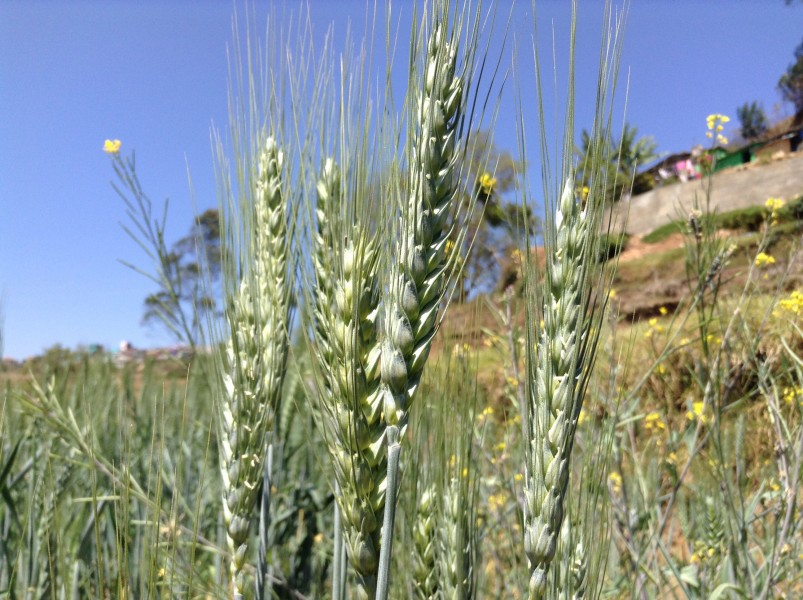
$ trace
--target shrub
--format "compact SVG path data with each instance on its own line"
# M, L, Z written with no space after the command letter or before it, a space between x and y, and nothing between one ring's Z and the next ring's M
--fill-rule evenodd
M624 232L619 234L605 234L600 237L599 256L599 262L605 262L614 258L620 254L627 246L630 236Z
M673 221L657 228L648 234L642 237L642 241L652 244L661 242L668 238L675 233L682 233L684 229L684 223L680 221Z

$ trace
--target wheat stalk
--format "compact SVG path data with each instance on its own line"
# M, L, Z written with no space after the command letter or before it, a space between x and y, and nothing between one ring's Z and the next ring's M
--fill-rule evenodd
M248 548L248 538L275 417L280 401L288 348L287 329L290 317L290 286L288 280L288 254L290 243L285 195L283 191L284 157L274 138L268 137L263 144L256 165L253 224L245 227L249 239L247 268L228 312L231 334L227 347L227 369L223 372L224 398L220 404L219 435L224 496L223 501L228 543L232 554L230 569L235 597L242 597L245 589L244 569Z

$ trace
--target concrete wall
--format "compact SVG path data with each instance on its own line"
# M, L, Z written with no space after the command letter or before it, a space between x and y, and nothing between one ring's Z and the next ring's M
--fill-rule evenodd
M721 171L713 176L711 207L721 212L763 204L770 196L791 200L803 194L803 152L799 152L765 164L755 164ZM643 235L662 225L680 217L685 218L693 204L695 194L703 203L705 196L704 179L657 188L632 198L628 204L617 208L616 223L621 223L625 212L629 209L625 230L630 234Z

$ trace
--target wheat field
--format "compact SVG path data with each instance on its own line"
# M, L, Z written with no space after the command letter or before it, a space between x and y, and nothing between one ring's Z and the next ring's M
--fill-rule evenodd
M538 51L526 70L538 81L539 99L518 102L518 115L498 114L498 97L516 90L515 77L487 44L488 28L505 26L492 4L435 0L424 4L396 59L409 61L404 96L370 73L374 40L347 40L345 53L312 46L302 18L294 35L261 40L247 26L233 59L229 126L214 139L220 212L223 314L166 314L167 321L201 333L190 359L118 365L107 356L67 353L43 357L24 374L0 374L0 598L421 598L794 598L803 593L800 481L803 463L803 299L794 286L801 230L799 204L768 203L760 230L740 246L721 236L708 206L710 183L683 224L685 288L679 302L639 321L619 313L617 266L605 244L624 245L609 217L610 166L620 158L605 142L612 123L626 10L606 5L608 28L600 33L598 78L587 160L575 160L575 3L569 47L555 49L570 56L559 140L548 135L539 92L552 77ZM518 243L515 285L468 301L460 295L467 265L497 169L481 135L502 119L515 119L521 165L517 215L543 198L541 231ZM151 210L132 161L117 145L107 151L134 224L147 222ZM139 241L153 247L155 279L163 278L169 266L158 235ZM473 326L453 326L455 310Z

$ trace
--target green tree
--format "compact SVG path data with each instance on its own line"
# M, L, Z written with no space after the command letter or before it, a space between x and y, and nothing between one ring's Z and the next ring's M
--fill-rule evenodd
M142 323L154 326L165 326L177 340L194 344L197 340L187 340L180 326L183 319L189 321L193 332L199 331L204 317L220 315L220 291L219 286L221 265L220 222L218 209L209 209L195 218L187 235L173 244L164 261L165 273L169 281L160 283L159 289L145 298Z
M803 40L796 48L794 53L795 61L788 66L787 70L780 78L778 84L779 89L783 98L794 105L796 111L803 111Z
M168 200L164 201L160 216L154 210L153 202L144 191L138 178L134 153L126 158L120 155L119 148L108 142L109 148L105 151L110 155L117 180L112 185L125 204L128 221L123 228L153 262L150 268L142 268L124 261L126 265L149 279L157 286L157 290L144 299L143 323L161 326L177 341L195 347L202 339L203 326L207 319L219 316L221 253L219 216L217 210L211 209L196 217L188 235L170 246L164 241L168 210Z
M602 160L606 165L604 170L606 198L612 202L619 201L624 193L630 190L636 194L649 190L653 184L647 177L637 175L637 170L657 158L657 143L652 136L639 137L637 128L625 123L620 137L616 141L610 132L603 132L602 137L604 141L601 147L592 145L591 134L586 130L582 130L580 145L576 150L578 158L578 186L591 185L588 174L595 170L591 167L595 161ZM603 153L601 157L595 155L599 152Z
M768 123L766 115L763 109L756 100L751 103L746 103L737 108L737 116L740 121L741 136L746 140L752 140L758 138L766 132L768 128Z

